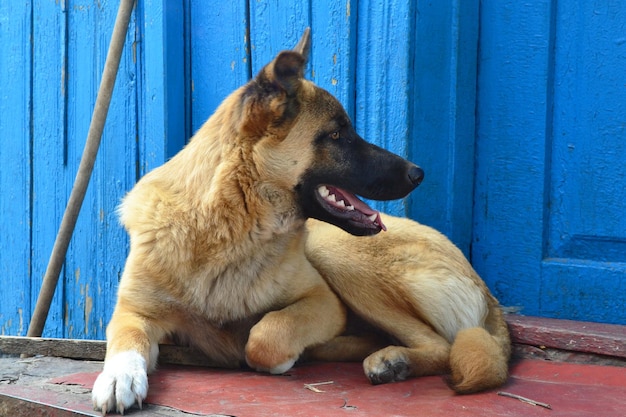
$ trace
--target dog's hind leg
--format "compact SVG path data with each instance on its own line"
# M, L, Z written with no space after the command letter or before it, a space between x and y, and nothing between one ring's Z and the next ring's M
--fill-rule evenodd
M321 345L312 347L306 351L303 359L307 361L351 362L360 362L373 353L389 345L389 339L372 334L367 336L355 335L340 335Z
M345 309L339 300L324 283L311 289L297 301L280 310L267 313L251 330L246 348L246 360L251 367L257 370L277 374L283 373L290 369L306 348L324 343L336 336L345 328Z
M397 312L388 311L384 316L384 322L378 321L378 325L400 342L403 346L388 346L369 355L363 362L364 371L369 380L374 384L378 384L403 380L409 377L443 374L449 372L449 364L450 344L429 326L417 318Z
M341 335L322 345L313 347L307 350L305 359L310 360L333 361L363 361L364 373L373 384L378 384L402 380L411 377L449 373L449 362L450 344L419 319L399 313L393 314L386 313L384 317L385 323L391 323L386 327L381 321L377 324L391 335L404 346L389 345L391 338L375 333L370 333L366 335ZM378 315L377 319L384 318Z

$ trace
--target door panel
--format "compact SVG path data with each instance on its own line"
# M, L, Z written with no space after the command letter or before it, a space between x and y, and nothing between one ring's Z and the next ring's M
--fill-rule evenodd
M621 2L596 2L585 7L562 7L557 9L554 90L554 110L552 166L550 228L547 256L552 258L585 259L606 262L626 262L626 218L625 214L626 186L626 59L626 6Z
M503 304L519 306L522 313L626 324L626 219L626 95L626 6L619 2L588 1L576 5L545 1L531 5L514 2L484 1L482 7L478 89L477 161L472 259L478 271L487 281Z

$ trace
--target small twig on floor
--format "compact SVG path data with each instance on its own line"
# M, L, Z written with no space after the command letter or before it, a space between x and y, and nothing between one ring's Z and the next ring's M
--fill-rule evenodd
M515 394L501 391L497 393L498 395L512 398L517 399L528 404L534 405L535 406L539 406L548 409L552 409L551 405L546 403L539 402L522 396Z
M316 383L304 384L304 387L314 392L321 393L325 391L316 388L316 386L332 384L335 382L333 381L327 381L325 382L320 382Z

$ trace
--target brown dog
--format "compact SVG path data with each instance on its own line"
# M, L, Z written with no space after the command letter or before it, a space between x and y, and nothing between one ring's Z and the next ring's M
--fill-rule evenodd
M197 348L217 363L230 367L246 364L262 372L281 373L289 369L307 348L325 343L343 332L346 319L345 307L305 256L305 219L313 217L328 222L356 235L374 235L384 227L378 213L359 200L355 194L374 200L403 198L419 184L424 174L418 166L364 141L356 134L344 109L333 96L303 78L309 40L308 29L295 51L280 52L254 79L228 97L179 154L141 179L121 204L121 219L130 236L130 250L119 288L118 300L107 331L107 354L103 370L95 382L92 394L94 406L104 413L115 410L122 412L147 397L147 372L156 366L159 341L168 336Z

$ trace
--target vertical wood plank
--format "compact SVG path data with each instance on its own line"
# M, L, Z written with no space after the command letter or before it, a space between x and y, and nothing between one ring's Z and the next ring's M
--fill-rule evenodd
M294 2L283 0L277 1L249 1L250 12L251 66L253 76L259 72L261 68L271 61L279 51L293 49L305 28L311 25L310 5L308 1Z
M410 135L409 125L410 106L409 99L412 58L411 44L413 23L416 11L414 2L399 0L385 2L365 0L358 2L356 80L356 129L365 139L402 156L407 156L407 145ZM378 209L394 215L405 216L406 208L404 199L390 202L378 202L373 205Z
M543 256L543 242L545 198L547 125L550 121L549 87L551 44L552 0L539 1L532 4L513 1L482 0L481 6L481 24L477 108L476 175L472 261L476 269L504 305L523 306L523 314L537 314L542 292L540 263Z
M37 188L56 195L53 221L54 227L54 235L45 237L49 240L46 245L50 249L42 250L39 257L43 263L41 271L44 271L56 233L67 202L83 149L95 100L99 77L93 67L96 60L94 56L98 48L97 39L98 26L93 3L86 1L69 1L64 4L68 28L56 28L67 33L64 47L67 52L65 68L59 62L50 61L48 71L60 75L63 71L67 72L65 92L67 98L66 119L63 138L65 147L63 159L54 158L49 159L44 147L41 154L37 151L35 165L50 164L55 173L54 177L47 178L42 170L35 173ZM85 220L91 218L94 195L94 178L97 167L94 170L68 250L65 262L45 326L43 336L78 337L85 329L80 317L84 311L86 298L91 296L89 291L85 292L87 283L90 279L92 268L87 267L95 264L96 260L94 256L98 242L95 232L87 242L84 235L92 233L91 225ZM35 299L40 289L38 280L32 288ZM41 201L40 209L45 210L46 202ZM44 223L45 219L43 212L39 222ZM47 13L55 13L50 8Z
M68 252L64 270L63 315L64 337L93 338L103 338L105 326L115 303L117 284L127 251L127 238L118 221L115 211L123 194L134 184L136 177L137 100L136 81L137 77L132 45L135 35L135 23L131 23L120 66L99 152L92 177ZM68 23L67 36L68 68L67 140L68 147L64 181L65 193L69 194L82 153L118 7L116 3L81 1L67 3Z
M425 169L425 180L409 198L409 215L443 232L468 255L471 243L474 169L475 112L478 34L478 0L450 0L452 1L420 3L415 26L414 68L410 80L412 84L412 124L408 145L410 158Z
M183 3L163 0L145 0L139 4L142 24L140 29L141 39L139 48L142 84L141 93L141 115L140 176L162 164L181 149L185 142L185 115L184 96L185 92L184 47L183 29L184 17Z
M583 2L567 5L556 1L554 7L554 72L550 84L552 95L551 131L546 147L549 152L549 178L545 184L548 203L541 281L540 314L556 317L626 324L626 225L626 81L626 8L623 2Z
M0 146L0 270L3 288L0 292L0 335L25 335L27 330L30 307L30 264L31 260L30 245L31 189L31 152L32 92L31 88L32 42L32 2L0 2L0 69L0 131L2 135Z
M355 98L354 91L356 83L356 37L357 11L352 9L353 5L350 0L311 1L311 34L312 38L310 56L311 78L318 86L327 90L340 101L348 113L353 121L354 115Z
M191 125L194 132L204 123L226 97L237 88L246 83L250 77L250 60L247 0L239 0L224 2L212 2L210 8L204 0L189 0L190 6L190 32L192 36L190 41L191 55L191 92L192 96L191 109Z
M145 159L137 161L137 136L142 140L139 128L140 116L138 82L140 76L138 72L136 46L141 29L137 25L137 7L130 21L113 94L98 162L96 166L93 187L94 196L92 209L85 208L86 220L92 228L84 237L84 245L97 239L93 261L81 259L81 270L89 271L89 275L85 276L85 304L80 325L84 326L84 333L79 333L81 338L105 339L105 329L116 302L117 288L128 251L128 236L119 223L117 209L122 198L135 185L138 168L147 166ZM94 68L99 84L119 6L118 1L104 3L97 20L99 25L98 44L99 65ZM83 294L82 286L78 286L77 296Z
M66 170L66 162L68 146L66 134L67 97L67 13L66 4L58 4L47 1L35 0L33 4L33 62L33 186L32 245L32 302L33 308L38 297L52 249L69 194L66 185L68 177ZM65 281L63 268L51 304L44 332L49 337L63 337L64 316L63 312Z
M570 7L557 3L556 30L554 89L554 121L552 139L550 228L546 251L548 257L587 259L626 262L626 181L626 36L626 5L608 2L583 4Z

